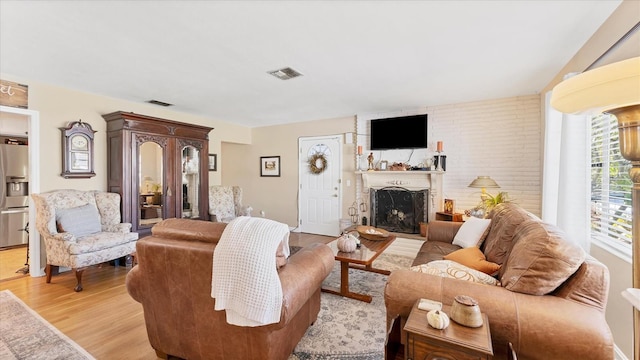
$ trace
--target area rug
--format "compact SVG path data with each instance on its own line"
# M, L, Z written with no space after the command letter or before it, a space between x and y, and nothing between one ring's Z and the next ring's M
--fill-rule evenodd
M384 304L383 292L388 276L354 269L350 269L350 290L356 292L372 295L373 299L371 303L364 302L326 293L321 293L321 308L317 320L307 331L288 360L338 360L342 359L355 360L382 360L384 356L384 346L386 335L386 310ZM391 270L406 268L410 266L413 259L406 256L383 254L374 262L373 267ZM337 261L331 273L325 280L322 286L334 288L340 288L340 266Z
M8 290L2 290L0 294L0 359L7 360L24 360L31 359L35 360L62 359L68 360L85 359L95 359L90 354L49 323Z

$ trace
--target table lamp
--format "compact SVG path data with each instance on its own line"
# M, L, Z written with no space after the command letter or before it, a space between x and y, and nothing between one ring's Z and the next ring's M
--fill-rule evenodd
M481 188L481 200L484 202L487 198L486 188L500 188L500 186L492 179L488 176L479 176L471 182L467 187L474 188Z
M147 175L143 177L143 178L145 189L145 193L151 193L151 183L153 180L154 179Z
M637 294L640 287L640 135L640 57L635 57L590 70L565 80L554 87L551 98L551 106L564 113L575 114L597 114L601 112L612 114L616 117L618 122L620 150L622 156L631 162L630 177L633 183L632 190L632 268L633 288L624 292L625 298L635 298L632 304L638 304ZM640 358L640 309L636 305L634 310L634 359Z

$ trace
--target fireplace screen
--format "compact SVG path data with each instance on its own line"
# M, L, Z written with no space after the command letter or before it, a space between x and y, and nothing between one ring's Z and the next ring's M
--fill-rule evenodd
M371 225L380 228L393 232L408 233L419 233L419 222L427 222L428 214L428 189L413 191L404 188L396 187L386 187L381 189L370 189L371 219Z

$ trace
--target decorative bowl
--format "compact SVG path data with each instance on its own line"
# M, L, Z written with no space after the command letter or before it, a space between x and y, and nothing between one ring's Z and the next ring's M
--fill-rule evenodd
M359 225L356 229L362 238L376 241L385 240L389 236L389 232L383 229L376 228L371 226L367 226Z

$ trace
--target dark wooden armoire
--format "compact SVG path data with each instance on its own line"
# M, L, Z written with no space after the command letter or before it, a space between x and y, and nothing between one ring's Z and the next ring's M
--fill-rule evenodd
M133 230L144 236L150 234L152 226L163 219L179 217L208 220L208 136L212 128L120 111L102 116L107 123L108 191L119 193L122 198L122 217L124 222L131 222Z

